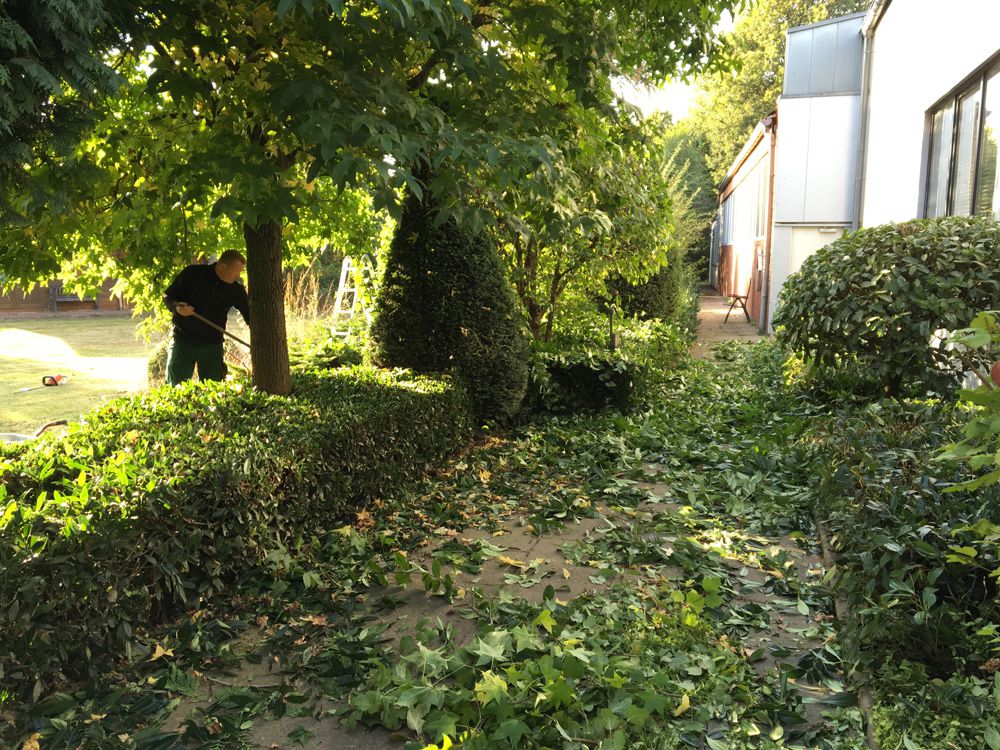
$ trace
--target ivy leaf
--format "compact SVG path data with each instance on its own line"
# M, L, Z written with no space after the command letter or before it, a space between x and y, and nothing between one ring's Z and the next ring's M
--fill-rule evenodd
M557 623L550 610L545 609L537 616L533 622L533 624L544 628L548 633L552 633L554 627Z
M530 731L529 726L520 720L511 718L501 723L491 739L496 740L509 740L513 748L520 747L522 737Z
M494 701L499 701L507 696L508 692L508 684L504 678L488 670L483 674L481 679L476 683L473 691L476 699L481 705L485 706Z

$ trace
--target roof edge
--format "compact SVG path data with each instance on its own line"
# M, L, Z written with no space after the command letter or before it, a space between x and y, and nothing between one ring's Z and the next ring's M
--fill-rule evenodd
M837 23L862 17L866 17L869 11L861 11L853 13L829 18L816 22L793 27L790 27L787 31L788 34L800 31Z
M875 32L885 13L892 0L875 0L865 15L865 19L862 25L861 32L864 36L870 36Z
M734 160L718 188L717 193L722 194L728 185L766 133L774 127L778 110L773 110L769 114L759 121L754 130Z

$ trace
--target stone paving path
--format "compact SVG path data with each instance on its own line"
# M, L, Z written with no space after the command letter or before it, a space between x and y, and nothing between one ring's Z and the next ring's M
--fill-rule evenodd
M724 321L729 307L729 302L712 289L702 293L699 306L697 339L690 350L693 357L703 359L709 357L715 344L724 341L734 340L745 341L757 341L764 338L754 325L748 324L739 305L733 309L728 321Z

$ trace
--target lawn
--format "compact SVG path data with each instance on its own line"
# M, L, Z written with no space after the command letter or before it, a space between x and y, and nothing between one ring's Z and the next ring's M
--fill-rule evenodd
M106 315L79 317L23 317L0 319L0 432L30 433L46 422L59 419L74 419L111 398L146 386L146 358L151 347L138 336L136 321L128 317ZM20 389L41 385L42 376L56 374L68 375L68 380L59 386L21 392Z

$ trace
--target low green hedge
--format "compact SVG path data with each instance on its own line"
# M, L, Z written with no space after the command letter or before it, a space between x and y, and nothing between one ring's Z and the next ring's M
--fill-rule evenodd
M537 367L544 368L545 378L535 389L536 408L557 412L594 411L610 407L626 412L631 405L635 383L641 376L642 367L620 353L582 351L573 353L536 352Z
M39 679L41 691L64 678L82 677L107 665L109 658L126 654L135 632L185 607L200 607L213 595L234 587L261 567L268 552L333 529L345 512L370 498L387 495L462 444L470 433L467 398L452 382L360 367L295 374L293 398L269 396L235 382L196 384L157 389L130 399L118 400L91 414L62 440L41 439L33 448L0 452L0 693L30 693Z
M955 439L962 417L939 403L881 401L858 410L841 412L821 421L804 442L812 454L807 471L811 475L818 512L826 521L838 551L837 589L849 605L853 616L843 624L839 638L845 663L875 670L887 659L895 663L905 660L922 663L932 677L947 678L958 670L982 675L981 667L1000 654L996 633L1000 627L1000 534L1000 487L953 491L955 484L971 476L962 466L933 460L939 448Z

